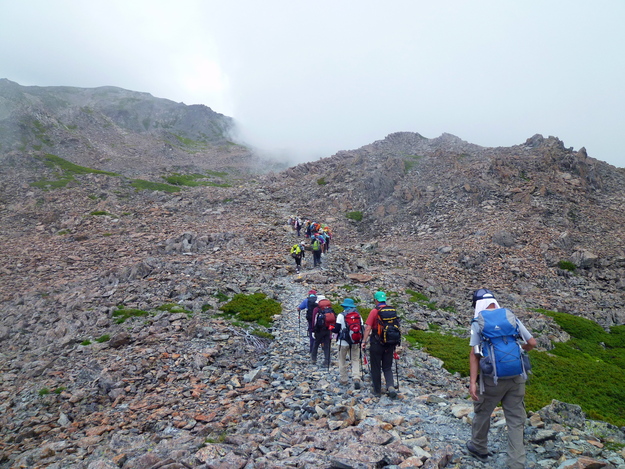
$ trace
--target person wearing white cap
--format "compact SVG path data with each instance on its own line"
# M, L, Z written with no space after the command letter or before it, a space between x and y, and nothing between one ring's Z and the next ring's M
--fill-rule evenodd
M473 294L474 320L471 327L470 346L470 378L469 393L474 402L474 417L472 423L472 437L466 444L467 449L471 455L484 463L488 458L488 436L491 415L496 406L501 402L508 431L508 452L507 465L509 469L524 469L526 460L523 438L525 420L527 416L524 403L525 387L526 378L522 375L507 377L499 377L495 380L484 373L479 378L484 385L478 387L478 376L480 357L476 351L482 346L483 336L477 318L482 312L500 309L499 304L491 291L484 289L480 289ZM536 347L536 341L522 323L517 318L518 333L525 342L521 346L526 352Z

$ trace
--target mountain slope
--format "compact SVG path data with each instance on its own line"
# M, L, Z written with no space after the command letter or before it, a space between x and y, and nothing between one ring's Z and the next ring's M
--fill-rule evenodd
M87 89L70 87L24 87L5 79L0 79L0 153L5 161L20 167L28 167L33 161L24 161L26 154L54 154L74 163L96 169L119 173L129 177L148 177L184 168L187 172L206 170L249 170L256 161L247 149L232 142L229 135L234 126L233 120L202 105L186 105L142 93L111 87Z

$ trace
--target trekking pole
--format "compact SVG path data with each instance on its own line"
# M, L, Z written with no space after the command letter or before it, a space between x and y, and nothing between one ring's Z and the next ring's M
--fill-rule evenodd
M359 347L360 354L359 361L360 359L361 377L361 381L365 382L364 381L364 371L363 360L362 347Z
M399 384L399 380L398 367L399 356L397 352L394 352L393 357L395 361L397 387L397 388L398 393L400 388Z
M364 358L363 356L363 361L364 365L366 365L368 369L368 374L371 375L371 369L370 364L367 357L366 350L365 348Z

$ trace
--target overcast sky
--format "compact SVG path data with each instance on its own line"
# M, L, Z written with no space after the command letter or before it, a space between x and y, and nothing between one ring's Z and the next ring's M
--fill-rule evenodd
M567 147L586 148L590 156L625 168L625 0L320 0L0 0L0 76L24 85L94 87L111 85L189 104L204 104L216 111L234 117L244 131L245 140L264 151L310 160L366 145L396 131L412 131L432 139L446 132L481 146L513 146L537 133L559 137Z

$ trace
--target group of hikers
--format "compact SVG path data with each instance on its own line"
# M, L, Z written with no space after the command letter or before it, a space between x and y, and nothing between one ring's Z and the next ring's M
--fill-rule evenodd
M331 230L327 225L307 219L303 221L300 217L290 216L288 223L300 238L302 230L304 230L304 237L309 240L309 244L313 257L313 268L321 265L321 256L328 253L332 236ZM290 253L295 262L296 273L300 273L302 265L302 260L305 256L306 250L306 246L304 241L300 241L291 246Z
M501 307L490 290L480 289L472 293L473 318L471 322L469 363L470 367L469 395L474 402L471 438L465 445L470 455L485 463L492 454L488 450L488 436L492 411L501 403L508 431L507 468L512 469L525 468L526 459L523 438L525 421L527 416L524 403L526 375L531 369L527 352L536 347L536 340L511 310ZM399 387L398 361L401 341L400 319L397 310L387 302L387 294L382 291L374 292L373 299L375 305L364 322L353 298L344 298L340 305L343 311L336 313L329 299L312 288L297 308L301 320L301 312L305 311L308 335L308 350L312 364L316 366L319 347L323 350L324 357L323 364L329 370L331 361L331 344L334 337L338 345L339 383L344 386L348 385L350 376L355 390L361 389L363 380L363 364L368 365L373 395L379 398L384 391L390 398L396 398ZM395 360L395 377L392 371ZM386 386L382 388L382 376ZM367 344L369 348L368 358L366 351Z
M466 442L466 448L470 455L485 463L493 455L488 450L488 437L492 412L500 403L503 410L508 433L507 468L512 469L525 469L526 455L523 438L525 421L527 416L524 403L525 385L531 367L527 353L536 346L536 340L511 310L501 307L492 291L482 288L473 292L472 304L473 312L470 329L469 378L469 395L474 403L474 415L472 419L471 439ZM350 376L355 390L360 390L363 384L364 366L368 367L373 396L379 397L384 393L395 399L399 390L398 364L401 340L400 319L396 308L388 303L385 291L376 291L373 296L374 305L364 322L353 298L344 298L340 305L342 309L337 315L330 300L312 289L297 308L300 316L305 311L308 336L307 348L312 364L316 365L320 346L323 352L323 365L329 370L331 361L331 345L334 338L338 346L339 384L348 386ZM293 216L288 221L299 238L303 234L309 240L315 267L320 266L322 252L327 253L332 235L328 226L311 220ZM291 254L295 260L298 274L301 267L301 260L305 255L306 247L303 241L291 246ZM395 377L392 371L395 361Z
M329 369L331 361L331 345L333 337L338 345L339 384L348 386L350 373L353 381L354 389L360 389L362 385L363 370L362 365L364 352L364 363L368 364L373 388L373 395L379 397L382 393L382 376L384 376L387 395L393 399L398 395L392 369L393 359L398 358L396 348L400 345L401 337L399 318L395 308L386 304L387 298L383 291L379 291L374 294L375 307L370 311L364 322L353 298L346 298L341 302L342 311L337 315L329 299L311 289L297 308L299 313L306 311L307 330L309 339L308 348L312 365L317 365L318 351L321 346L324 356L323 365ZM366 355L366 346L369 342L369 360ZM348 360L351 366L351 374L348 369Z

